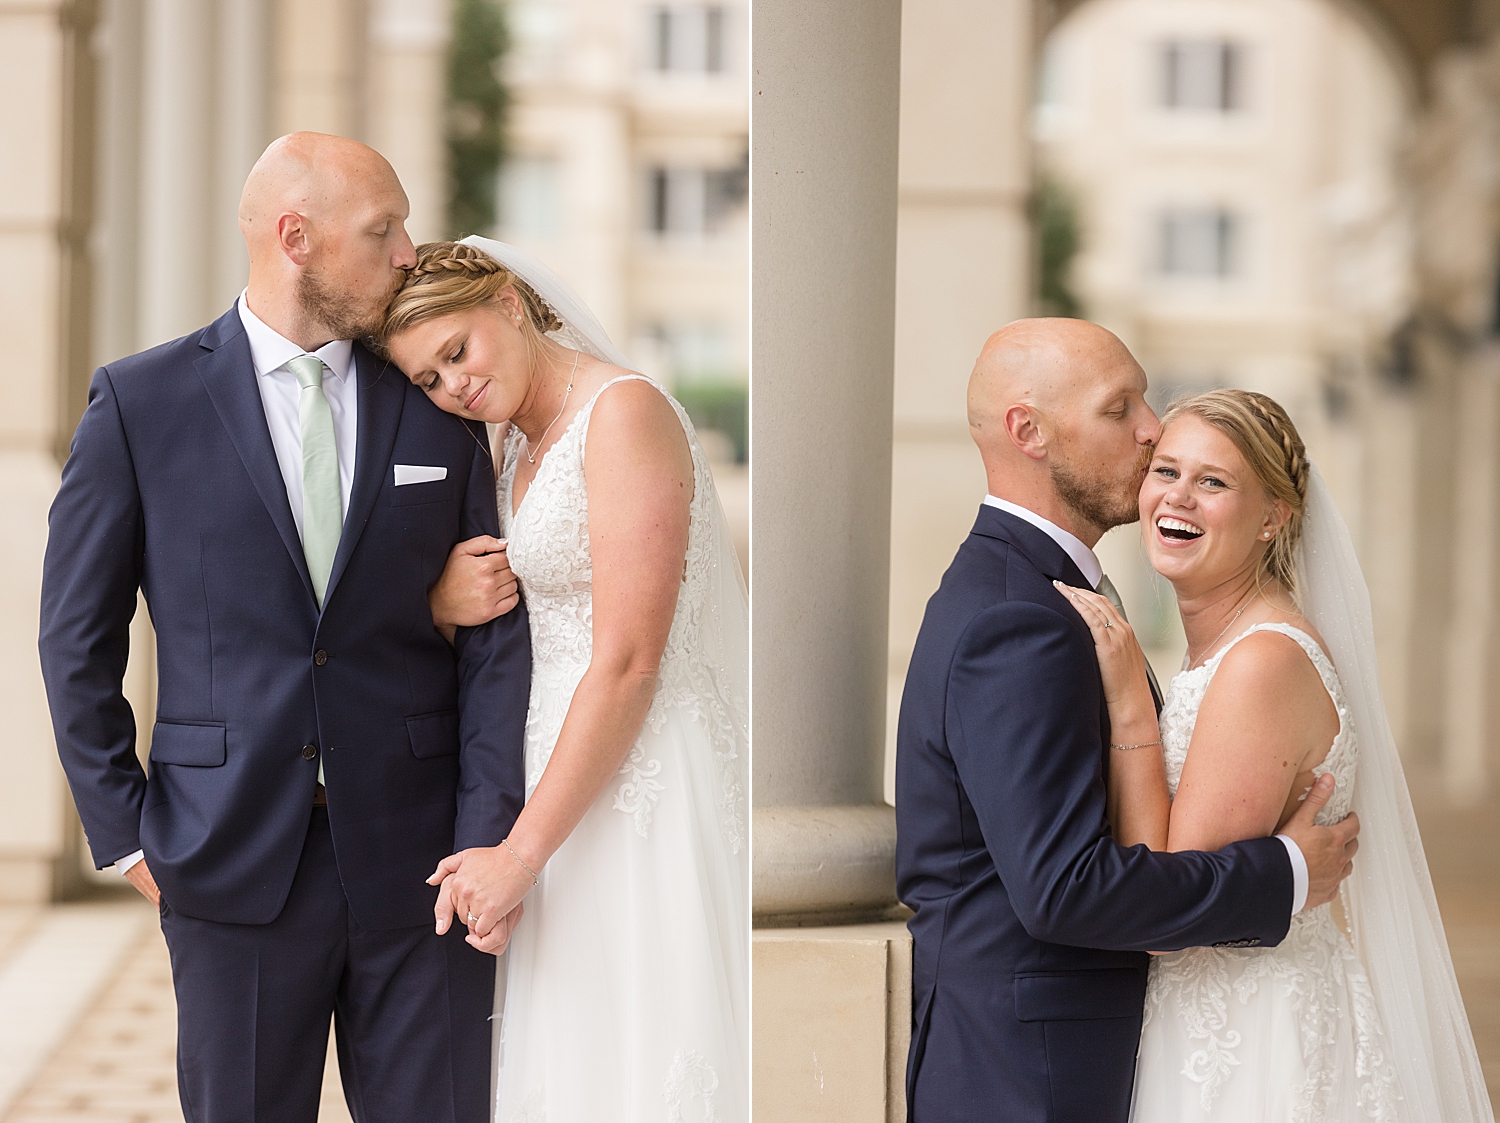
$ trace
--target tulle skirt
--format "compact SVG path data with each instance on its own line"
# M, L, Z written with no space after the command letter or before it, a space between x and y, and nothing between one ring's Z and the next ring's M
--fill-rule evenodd
M705 725L683 707L649 719L617 783L612 781L542 872L504 961L504 1006L500 1024L497 1123L693 1123L748 1123L748 860L726 835L719 812L721 779Z

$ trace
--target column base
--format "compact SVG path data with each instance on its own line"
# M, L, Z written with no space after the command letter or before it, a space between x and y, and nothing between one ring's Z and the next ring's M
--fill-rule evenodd
M761 808L754 811L753 906L756 926L781 927L810 924L847 923L893 919L899 907L895 894L895 810L884 803L852 806L789 806Z
M911 937L901 922L875 924L755 930L753 937L754 1005L754 1118L790 1123L905 1123L905 1073L911 1021Z

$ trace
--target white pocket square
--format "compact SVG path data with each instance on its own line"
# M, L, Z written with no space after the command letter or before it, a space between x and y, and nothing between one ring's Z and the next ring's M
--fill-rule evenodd
M394 485L398 487L413 484L441 481L447 478L447 468L442 466L428 466L396 464L394 468Z

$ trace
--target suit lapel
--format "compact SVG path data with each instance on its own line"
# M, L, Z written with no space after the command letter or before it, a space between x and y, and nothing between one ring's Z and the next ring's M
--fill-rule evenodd
M973 532L980 535L1006 541L1026 556L1047 577L1080 588L1089 589L1093 588L1072 559L1062 547L1040 529L1001 509L986 504L981 507Z
M361 535L385 481L406 396L407 380L396 367L378 360L356 342L354 353L358 400L356 459L350 501L324 600L325 607L331 600Z
M314 595L301 541L294 522L258 388L249 343L234 307L204 333L202 344L211 350L195 362L196 370L284 544L311 600Z

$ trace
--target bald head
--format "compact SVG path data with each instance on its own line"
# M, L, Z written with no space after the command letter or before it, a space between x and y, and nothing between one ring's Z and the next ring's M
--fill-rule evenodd
M1077 319L1040 318L1015 321L989 337L972 371L967 398L969 428L983 459L991 493L1018 503L1074 533L1091 545L1108 527L1131 520L1135 493L1160 426L1144 399L1147 377L1120 339L1100 325Z
M288 212L299 214L316 223L339 219L372 194L405 196L392 167L378 152L362 143L338 136L299 131L274 140L253 167L243 188L238 219L253 258L277 245L277 219Z
M268 147L249 173L240 202L239 223L249 251L251 309L285 337L313 351L311 344L375 334L405 271L415 265L415 251L404 225L409 212L408 200L391 165L374 149L347 138L301 131L279 138Z
M1052 416L1064 409L1084 390L1096 384L1103 373L1123 366L1140 370L1127 348L1111 331L1088 321L1064 318L1037 318L1017 320L989 336L970 377L967 400L969 423L976 441L981 445L1004 436L1003 419L1011 405L1025 405Z

